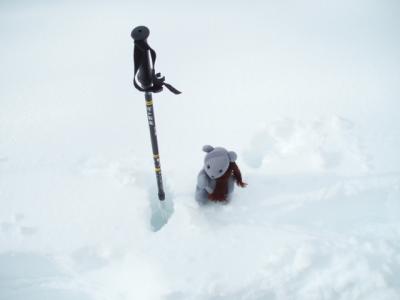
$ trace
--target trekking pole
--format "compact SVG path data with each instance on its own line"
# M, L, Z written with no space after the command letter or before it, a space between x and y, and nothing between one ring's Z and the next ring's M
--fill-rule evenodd
M152 93L157 93L162 91L164 86L173 93L176 94L182 93L169 84L165 82L165 77L162 77L160 73L155 73L156 52L148 45L147 40L150 33L149 29L144 26L139 26L134 28L131 35L134 41L134 77L133 81L135 88L144 93L145 97L146 108L151 140L154 164L157 182L159 200L163 201L165 198L165 194L163 186L161 171L160 158L156 130Z

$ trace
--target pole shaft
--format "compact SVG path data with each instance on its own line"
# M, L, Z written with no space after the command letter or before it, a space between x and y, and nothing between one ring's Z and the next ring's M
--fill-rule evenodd
M153 107L152 94L151 92L145 92L145 98L147 115L150 133L153 155L155 170L157 182L159 200L163 201L165 198L165 194L163 186L161 171L160 158L157 137L155 121L154 111Z

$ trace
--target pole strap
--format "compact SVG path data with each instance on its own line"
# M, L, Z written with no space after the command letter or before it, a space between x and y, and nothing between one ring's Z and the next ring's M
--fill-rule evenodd
M156 93L162 91L164 86L170 91L175 94L181 94L181 92L176 89L171 85L165 82L165 76L161 76L161 73L155 73L154 67L156 59L156 52L149 46L147 42L143 41L135 41L134 56L134 77L133 82L136 89L143 92L151 92ZM138 83L136 78L139 71L140 71L141 67L149 63L147 60L147 51L149 51L151 56L152 63L151 70L151 79L152 83L151 86L145 87L141 87Z

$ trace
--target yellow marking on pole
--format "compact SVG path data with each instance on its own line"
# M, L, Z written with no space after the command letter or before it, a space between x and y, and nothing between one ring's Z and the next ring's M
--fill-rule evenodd
M152 106L153 105L153 101L151 99L150 101L146 101L146 105L148 106Z
M159 168L155 168L156 173L157 172L161 172L161 169Z

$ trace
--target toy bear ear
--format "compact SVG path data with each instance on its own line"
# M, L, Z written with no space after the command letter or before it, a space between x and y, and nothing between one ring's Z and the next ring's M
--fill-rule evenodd
M203 151L208 153L212 151L213 149L214 151L214 147L213 147L209 145L204 145L202 149Z
M229 151L228 154L229 158L231 162L235 162L237 158L237 154L233 151Z

